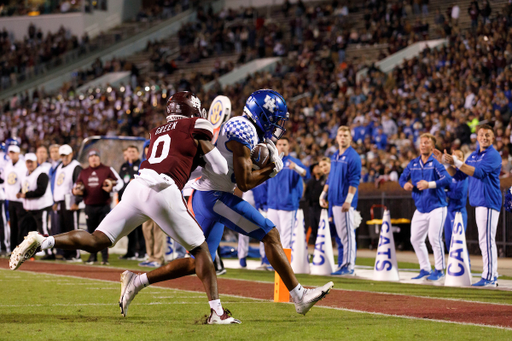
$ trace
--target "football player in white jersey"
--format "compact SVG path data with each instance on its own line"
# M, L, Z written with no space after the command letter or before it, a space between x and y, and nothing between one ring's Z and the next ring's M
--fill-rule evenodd
M247 202L233 193L236 186L243 191L248 191L279 173L284 165L272 140L279 140L285 131L284 125L288 119L288 111L285 101L281 95L275 91L266 89L254 92L247 100L243 116L233 117L222 127L216 145L221 154L227 161L229 170L227 174L216 174L204 167L201 179L194 184L193 211L204 232L213 259L223 233L223 225L235 231L262 241L265 246L265 252L270 263L279 274L290 293L296 308L297 313L306 314L314 304L326 296L333 286L332 282L314 289L304 289L297 280L283 250L279 234L273 222L263 217L261 213ZM259 143L264 141L267 143L270 152L271 164L259 170L253 170L250 151ZM151 272L161 281L175 278L189 274L175 266L166 265ZM127 305L141 288L136 288L130 297L125 298Z

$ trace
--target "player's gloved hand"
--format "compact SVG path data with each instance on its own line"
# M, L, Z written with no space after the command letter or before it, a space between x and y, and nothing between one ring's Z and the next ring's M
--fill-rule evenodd
M283 168L283 165L282 158L284 155L284 153L282 153L275 159L274 164L275 166L273 171L269 176L272 178L276 176Z
M268 176L273 177L274 177L283 169L283 165L282 158L284 156L284 152L279 155L279 153L275 145L270 139L266 139L266 141L265 141L270 153L270 160L275 166L273 172Z

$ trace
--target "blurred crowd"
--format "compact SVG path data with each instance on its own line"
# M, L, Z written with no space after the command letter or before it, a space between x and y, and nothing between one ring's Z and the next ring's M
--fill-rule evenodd
M364 66L344 61L340 63L339 50L331 48L329 40L306 39L288 52L272 72L260 72L248 77L245 81L222 89L218 83L206 93L201 86L212 78L197 71L192 79L186 75L178 77L175 83L139 75L137 84L126 84L118 88L109 87L92 89L83 94L71 89L50 96L37 91L31 101L28 94L0 103L0 141L14 135L21 139L21 148L29 151L42 144L67 143L77 149L83 138L93 135L116 135L147 136L148 130L164 121L164 105L170 95L179 90L190 90L198 94L206 108L217 95L222 94L231 98L234 115L240 115L247 97L257 88L271 88L280 92L287 101L291 118L287 126L292 154L308 166L336 151L335 134L339 125L348 125L352 128L353 145L362 158L363 181L377 184L387 181L396 181L409 160L417 154L418 135L427 131L436 136L439 149L461 148L467 155L476 145L475 127L484 122L493 126L496 133L495 147L503 157L503 177L510 177L512 168L511 144L512 124L512 70L511 19L505 10L491 16L489 21L479 20L475 28L461 34L452 31L448 36L448 45L437 49L425 49L419 56L405 62L387 75L371 66L365 74L357 74ZM174 72L175 66L165 66L165 53L161 54L163 46L155 43L147 46L152 53L155 70ZM225 10L223 15L237 17L241 14ZM125 68L120 60L113 68Z
M45 73L54 67L68 63L86 54L111 45L134 34L133 30L125 32L114 29L112 32L101 32L92 39L85 33L80 37L74 36L68 28L61 26L57 32L45 32L40 28L31 23L23 39L15 38L9 27L4 27L0 32L0 89L4 89L26 80ZM136 31L145 29L149 23L153 24L158 21L166 19L188 9L192 6L196 6L198 1L180 0L161 0L142 5L135 20L146 24L136 28ZM81 70L78 76L79 86L89 79L95 78L106 72L112 72L120 61L115 59L108 63L115 66L107 67L102 73L98 75L98 65L91 66L94 70ZM94 2L99 9L106 10L108 5L107 1ZM28 13L21 11L17 15L24 15ZM23 6L23 2L15 6ZM48 2L43 2L42 7Z

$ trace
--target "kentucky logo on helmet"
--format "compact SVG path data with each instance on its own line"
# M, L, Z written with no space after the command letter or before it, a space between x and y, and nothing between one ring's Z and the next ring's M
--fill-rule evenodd
M271 97L268 95L267 95L264 100L265 103L264 103L263 107L268 110L272 113L274 113L274 111L277 105L276 104L276 99Z

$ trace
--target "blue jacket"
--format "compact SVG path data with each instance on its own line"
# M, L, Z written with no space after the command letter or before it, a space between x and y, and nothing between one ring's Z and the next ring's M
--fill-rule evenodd
M435 209L447 206L445 188L450 185L452 179L444 167L431 155L424 165L420 156L411 161L401 175L399 180L400 186L404 187L405 183L411 180L413 186L412 197L414 199L417 210L421 213L428 213ZM432 181L436 181L436 188L431 189L419 190L416 186L420 180L424 180L428 182Z
M306 180L310 178L309 168L305 166L297 159L288 155L283 158L283 169L275 177L268 180L268 190L267 205L268 209L282 210L287 211L293 211L299 209L299 202L303 194L304 185L303 182L303 178L294 170L288 168L291 161L307 171L304 180Z
M351 206L355 208L357 207L358 195L358 188L361 178L361 159L357 152L350 146L341 156L339 153L339 149L331 158L331 170L325 185L329 185L328 192L328 196L329 206L340 206L344 204L350 185L357 189L352 202Z
M268 181L266 181L252 189L254 199L255 203L255 208L259 210L267 211L267 197L268 185Z
M492 145L481 153L479 149L472 153L466 161L467 165L475 167L474 175L469 178L469 189L470 187L469 199L470 205L474 207L485 207L500 211L502 203L502 194L500 188L500 180L499 176L501 171L502 161L499 153Z
M448 191L446 193L447 198L449 198L448 205L448 210L451 212L459 212L466 211L467 198L468 194L468 180L464 173L459 170L457 170L455 175L452 178L451 184L447 187Z

